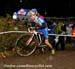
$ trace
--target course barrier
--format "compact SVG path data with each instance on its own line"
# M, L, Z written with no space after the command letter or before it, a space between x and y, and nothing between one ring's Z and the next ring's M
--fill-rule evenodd
M8 31L4 32L0 32L0 34L4 34L11 33L25 33L23 34L28 33L30 32L27 31ZM63 36L74 37L73 35L68 35L56 34L49 34L47 35L54 36Z

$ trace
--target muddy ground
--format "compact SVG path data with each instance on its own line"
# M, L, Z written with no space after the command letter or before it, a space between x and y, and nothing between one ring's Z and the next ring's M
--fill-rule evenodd
M4 59L1 59L0 62L0 69L75 69L75 49L67 49L63 51L59 50L55 52L57 53L55 55L51 55L50 52L51 51L46 51L43 53L41 53L37 51L32 55L28 57L21 57L17 55L13 56L10 56Z

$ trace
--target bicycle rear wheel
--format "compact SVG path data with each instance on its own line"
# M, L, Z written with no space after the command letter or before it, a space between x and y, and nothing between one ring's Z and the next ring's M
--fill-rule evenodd
M36 49L37 46L36 39L34 36L31 41L28 45L26 44L29 39L31 38L31 34L26 34L21 36L17 39L16 44L16 51L18 55L23 56L28 56L32 54L33 54Z

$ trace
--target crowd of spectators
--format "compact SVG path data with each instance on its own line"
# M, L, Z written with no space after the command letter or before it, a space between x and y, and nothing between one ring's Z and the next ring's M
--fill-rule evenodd
M62 19L61 21L60 20L56 21L51 21L53 22L48 21L49 30L50 28L49 34L60 34L55 36L55 35L50 36L53 47L57 50L60 48L61 50L65 50L65 48L66 44L70 44L73 43L73 46L74 48L75 44L75 38L73 36L75 35L72 33L75 33L74 28L75 28L75 24L73 20L73 22L69 21L71 22L63 22L66 20L63 21ZM73 42L72 41L72 36L73 38ZM60 35L62 36L59 36ZM67 36L64 36L65 35Z

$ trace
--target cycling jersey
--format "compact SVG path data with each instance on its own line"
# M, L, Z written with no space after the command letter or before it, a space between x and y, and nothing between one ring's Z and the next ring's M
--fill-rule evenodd
M38 29L43 29L47 27L47 24L44 19L41 18L37 16L34 21L38 27Z
M40 18L41 17L36 17L34 21L34 23L38 25L37 33L38 32L42 32L45 38L48 38L48 29L47 24L44 19Z

